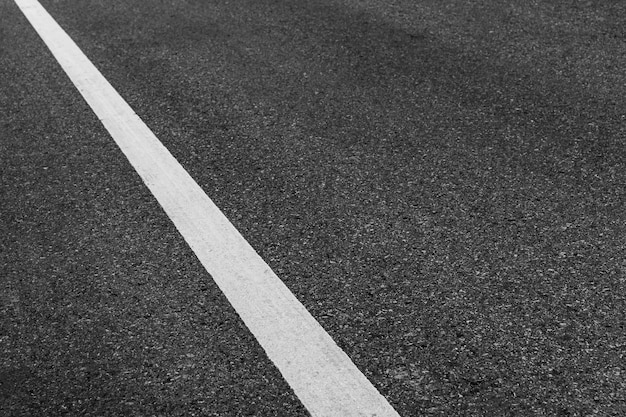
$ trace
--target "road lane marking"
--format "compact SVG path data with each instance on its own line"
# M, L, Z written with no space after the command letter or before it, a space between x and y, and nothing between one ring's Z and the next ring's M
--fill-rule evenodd
M36 0L14 0L145 183L196 255L304 405L313 416L371 416L386 417L398 414L261 258L197 184L55 21Z

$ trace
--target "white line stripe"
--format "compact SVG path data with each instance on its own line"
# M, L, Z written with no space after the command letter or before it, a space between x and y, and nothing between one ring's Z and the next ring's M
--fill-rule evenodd
M396 412L366 378L246 241L203 191L61 28L36 0L14 0L20 8L151 191L192 249L305 406L313 416L399 416Z

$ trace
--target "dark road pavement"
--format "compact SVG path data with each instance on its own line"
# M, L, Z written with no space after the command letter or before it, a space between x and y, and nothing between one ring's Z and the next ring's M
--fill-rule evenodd
M626 5L620 1L534 0L479 1L271 0L107 0L44 0L43 5L401 416L625 416L626 410ZM305 416L305 410L13 2L0 0L0 414L11 416L66 415L209 416Z

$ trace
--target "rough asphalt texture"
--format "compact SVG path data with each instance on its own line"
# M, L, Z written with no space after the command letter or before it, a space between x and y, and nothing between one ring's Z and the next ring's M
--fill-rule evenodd
M81 0L45 0L43 4L297 296L402 416L626 416L626 5L623 1L531 0L239 0ZM303 416L308 414L266 357L12 1L0 0L0 416L98 415L179 416Z

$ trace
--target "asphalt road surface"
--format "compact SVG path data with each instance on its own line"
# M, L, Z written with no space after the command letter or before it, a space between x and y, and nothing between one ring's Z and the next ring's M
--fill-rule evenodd
M44 0L44 6L365 375L401 416L626 416L626 3L620 0L391 0ZM13 1L0 2L0 416L305 416L309 414L200 263Z

